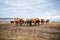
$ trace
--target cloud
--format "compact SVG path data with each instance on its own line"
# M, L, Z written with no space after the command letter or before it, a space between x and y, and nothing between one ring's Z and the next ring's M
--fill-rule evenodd
M59 9L60 5L60 1L54 0L0 0L0 17L21 17L26 18L33 17L46 18L44 19L49 18L57 18L54 16L60 16L60 7Z

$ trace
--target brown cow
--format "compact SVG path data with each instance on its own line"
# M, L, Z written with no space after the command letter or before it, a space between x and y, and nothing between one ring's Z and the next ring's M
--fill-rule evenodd
M26 19L25 24L26 22L28 26L28 23L31 27L32 23L30 19Z
M45 20L43 19L40 20L42 25L43 23L44 25Z
M19 25L20 23L22 25L24 22L23 18L18 18Z
M14 25L18 25L18 18L14 18Z
M31 20L33 24L34 22L35 26L38 22L38 26L40 22L39 18L33 18Z
M33 22L36 26L37 22L39 26L40 20L37 18L31 18L26 21L27 23L27 24L33 25L32 24Z
M49 19L47 19L46 22L47 25L49 23Z
M21 18L15 18L13 19L15 20L10 22L12 23L13 22L15 26L16 25L21 24L21 26L24 22L25 21Z

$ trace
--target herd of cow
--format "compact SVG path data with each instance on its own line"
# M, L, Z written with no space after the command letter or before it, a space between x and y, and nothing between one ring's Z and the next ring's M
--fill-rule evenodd
M34 24L35 25L43 24L46 23L46 24L49 23L49 19L46 20L37 18L32 18L24 20L23 18L13 18L13 21L9 21L12 23L10 24L19 25L17 24L21 25L25 24L30 25L30 26Z

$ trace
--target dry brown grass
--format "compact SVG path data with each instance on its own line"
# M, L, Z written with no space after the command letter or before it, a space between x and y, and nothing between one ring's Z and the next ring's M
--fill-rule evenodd
M0 40L60 40L60 32L54 32L56 29L56 31L60 31L60 23L51 23L42 25L38 25L28 26L27 25L19 26L18 27L13 25L14 24L7 23L3 23L1 24L0 22Z

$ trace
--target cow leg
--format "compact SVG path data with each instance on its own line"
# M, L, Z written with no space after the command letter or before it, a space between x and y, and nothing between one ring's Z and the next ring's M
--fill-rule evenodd
M28 26L29 22L29 21L26 22Z
M47 25L47 22L46 23Z
M39 21L38 24L39 26Z
M27 24L28 26L28 21Z
M19 22L19 25L22 25L22 22Z
M35 24L36 26L36 23Z
M30 22L30 27L32 24L32 22Z

